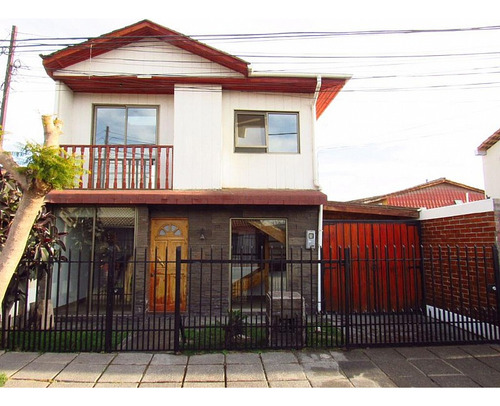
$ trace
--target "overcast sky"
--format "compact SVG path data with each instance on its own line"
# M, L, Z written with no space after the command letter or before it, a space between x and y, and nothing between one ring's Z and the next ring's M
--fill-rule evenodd
M255 70L342 74L353 75L351 80L316 124L320 182L329 199L342 201L392 192L442 177L483 189L482 159L474 154L477 146L500 127L500 29L469 30L469 28L500 26L500 15L494 1L329 1L283 2L255 1L243 3L225 1L155 2L148 1L134 2L99 2L91 0L80 3L75 11L60 11L72 3L49 1L19 6L7 6L0 19L0 39L8 40L12 25L17 25L19 46L23 39L85 37L98 36L146 18L184 34L193 36L214 35L200 40L223 51L239 56L251 63ZM35 49L19 47L15 58L19 61L8 104L7 140L41 139L40 114L53 113L53 83L45 75L38 54L56 51L52 40L51 45ZM218 34L264 34L236 39L221 39ZM297 33L288 38L267 35L284 32ZM7 57L2 54L0 61L2 78ZM418 30L413 33L394 33L393 30Z

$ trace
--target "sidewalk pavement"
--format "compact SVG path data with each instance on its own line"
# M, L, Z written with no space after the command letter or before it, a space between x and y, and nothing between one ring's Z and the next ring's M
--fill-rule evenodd
M9 377L4 388L116 388L120 387L167 388L331 388L418 387L422 388L441 387L500 387L500 344L484 345L381 348L346 350L311 350L215 353L196 355L175 355L171 353L70 353L0 352L0 373Z

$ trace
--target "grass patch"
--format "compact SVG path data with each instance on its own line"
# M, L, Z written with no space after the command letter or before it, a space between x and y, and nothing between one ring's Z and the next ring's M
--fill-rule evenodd
M0 373L0 387L3 387L7 381L8 378L7 378L6 374L2 373Z
M182 351L215 350L237 350L261 348L266 348L267 336L265 327L248 326L244 326L241 334L226 340L226 331L225 326L216 325L214 326L203 326L196 328L186 328L184 331L185 341L181 347Z
M226 331L224 326L214 325L216 326L202 326L195 328L186 328L184 332L185 336L185 341L181 346L181 351L194 351L241 350L260 349L264 350L272 348L268 342L267 328L264 326L249 326L243 327L243 332L241 336L229 341L229 346L226 340ZM305 347L316 348L329 348L342 346L343 340L343 332L337 328L327 325L310 325L306 327L306 338Z
M308 326L306 330L306 346L316 348L329 348L334 347L341 346L343 342L343 334L341 330L332 326L328 325L322 325L316 326Z
M56 352L100 351L104 351L105 341L105 336L104 332L87 331L79 332L49 331L12 331L8 332L5 348L16 351ZM116 349L119 345L126 337L128 333L118 332L112 332L112 349Z

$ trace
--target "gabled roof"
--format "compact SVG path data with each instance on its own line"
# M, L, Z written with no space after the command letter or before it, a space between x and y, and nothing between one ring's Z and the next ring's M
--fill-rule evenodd
M493 134L484 141L477 149L477 154L480 155L485 155L488 149L492 147L494 145L499 141L500 141L500 129Z
M354 200L352 202L368 204L379 204L404 207L417 208L433 208L454 205L460 202L470 202L480 200L484 200L486 197L483 190L455 182L440 177L439 179L427 182L410 188L387 194Z
M248 74L248 63L236 57L232 56L170 29L159 25L148 20L144 20L139 22L103 35L97 38L94 38L74 46L71 46L46 56L42 56L43 60L43 64L49 76L53 77L53 71L65 68L74 64L88 59L90 50L92 50L92 57L95 57L145 38L154 38L168 42L173 45L184 50L203 57L207 59L243 74Z
M283 74L277 75L253 73L249 67L249 63L241 59L218 50L177 32L147 20L144 20L131 25L42 57L44 67L49 77L64 83L75 92L151 94L173 94L175 84L195 84L218 85L227 90L317 94L316 112L317 118L321 115L345 84L349 77L342 76L321 76L321 85L318 90L318 75L289 75ZM74 75L54 74L55 72L146 38L163 41L225 67L241 75L234 77L209 77L152 75L148 77L133 75Z

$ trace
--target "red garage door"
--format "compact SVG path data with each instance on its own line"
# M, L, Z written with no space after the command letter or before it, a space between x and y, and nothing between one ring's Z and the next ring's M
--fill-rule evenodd
M353 221L326 221L324 225L322 257L325 261L323 269L323 294L325 311L344 312L349 305L349 311L358 313L407 311L416 308L420 303L421 289L418 224L413 222L375 222ZM351 263L348 280L346 278L346 267L336 262L343 257L346 248L349 248Z

